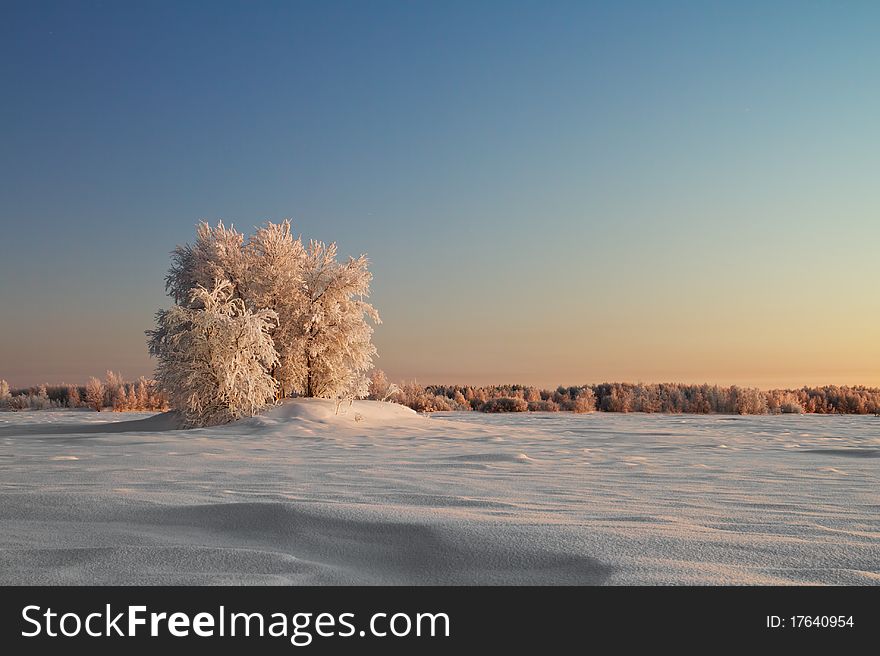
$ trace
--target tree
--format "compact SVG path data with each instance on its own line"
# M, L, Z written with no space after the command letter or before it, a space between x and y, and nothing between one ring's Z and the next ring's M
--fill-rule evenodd
M81 403L81 399L78 386L73 385L69 385L67 389L67 404L69 408L76 408L80 407Z
M4 401L10 398L11 394L9 385L6 380L0 380L0 401Z
M289 219L279 224L269 223L258 229L245 246L247 266L247 284L243 297L251 309L269 309L275 311L279 319L272 333L278 356L278 364L270 374L279 382L279 396L283 397L298 391L297 382L304 374L304 362L296 341L296 321L300 318L299 311L305 299L302 282L306 258L305 250L300 239L293 238Z
M592 388L586 387L579 391L578 395L574 401L572 407L572 411L576 413L593 413L596 409L596 398Z
M367 397L372 400L386 401L396 395L400 390L399 386L388 381L384 371L377 369L372 371L369 378L368 391ZM465 403L464 397L459 394L461 398L461 404Z
M134 387L135 407L142 410L150 408L150 403L147 382L143 377L140 377Z
M86 385L85 392L87 405L96 411L100 412L104 404L105 389L103 383L98 379L91 376Z
M204 222L197 224L197 238L193 245L177 246L172 253L172 264L165 279L166 290L177 305L187 305L191 300L191 291L198 286L208 289L212 288L216 280L225 280L231 284L234 296L241 298L246 297L247 261L244 248L244 235L235 230L233 226L226 228L221 220L215 228Z
M373 400L383 400L388 394L389 386L389 382L384 372L380 369L374 369L371 374L369 379L368 394L369 398Z
M541 395L540 391L535 387L530 387L526 390L524 398L527 402L531 403L541 401Z
M763 393L759 390L751 388L739 388L733 385L732 390L735 396L735 410L737 414L763 414L767 412L767 402Z
M219 424L255 414L275 397L278 384L269 372L279 363L270 333L277 321L277 313L268 309L252 312L240 298L235 298L233 284L225 280L216 282L210 291L199 285L193 289L187 306L176 305L157 314L157 329L148 332L150 353L158 358L157 379L169 393L172 406L181 411L186 425L190 427Z
M373 275L367 270L368 262L364 255L341 264L336 261L337 246L313 240L308 246L303 278L304 299L297 307L291 324L292 333L289 337L293 348L302 358L301 376L294 387L307 397L365 396L368 386L365 374L371 367L376 350L371 341L373 330L367 319L377 324L381 322L378 312L364 300L369 294L369 286Z
M116 411L124 410L126 405L125 388L125 382L123 376L107 369L105 377L105 398L104 405L112 408Z
M112 405L114 412L122 412L131 409L132 405L133 405L128 393L128 386L124 384L119 387L117 392L113 396Z
M380 323L378 313L365 299L368 295L371 278L366 257L351 258L345 263L336 262L336 246L312 241L306 249L299 238L293 237L289 220L279 224L267 223L248 238L234 229L219 223L215 228L203 222L197 227L197 239L193 245L178 246L172 254L172 265L166 278L166 289L177 305L192 308L190 290L197 287L210 289L216 280L229 281L232 298L241 300L250 312L272 310L278 318L269 329L278 358L269 373L276 381L279 398L296 394L308 396L337 397L361 396L367 393L366 372L370 369L376 350L371 341L372 329L367 320Z

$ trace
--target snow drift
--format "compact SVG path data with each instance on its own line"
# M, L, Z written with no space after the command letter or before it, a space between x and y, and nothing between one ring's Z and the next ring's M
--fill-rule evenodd
M748 417L537 414L506 416L461 413L451 419L421 416L401 406L370 401L345 404L306 398L287 402L261 416L214 428L174 430L173 414L95 425L108 416L73 411L0 414L0 584L117 584L439 584L880 583L880 526L877 519L878 441L874 417Z

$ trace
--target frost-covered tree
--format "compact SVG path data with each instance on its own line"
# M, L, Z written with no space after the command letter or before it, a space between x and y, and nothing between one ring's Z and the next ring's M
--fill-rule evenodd
M279 383L278 392L280 398L295 392L303 392L296 383L303 378L304 362L296 337L299 332L297 322L301 320L300 310L306 299L303 279L306 263L306 253L300 239L293 237L289 220L279 224L269 223L258 229L245 246L245 257L248 263L247 282L244 299L251 309L269 309L276 312L278 319L272 334L278 356L278 363L270 373Z
M783 395L779 408L781 412L787 414L800 414L804 412L804 409L796 395L789 393Z
M571 410L576 413L590 413L596 411L596 398L592 389L587 387L580 390L577 396L572 403Z
M737 414L763 414L767 412L767 402L765 396L760 390L751 388L739 388L735 386L732 388L735 398L735 410Z
M365 299L369 294L372 275L368 270L368 261L364 255L341 263L336 260L337 245L312 240L307 250L303 279L304 299L298 306L292 322L291 346L301 357L300 379L295 382L295 389L306 396L327 397L366 396L368 385L366 373L372 366L372 358L377 352L371 340L373 329L369 322L380 323L378 312Z
M133 388L134 390L135 406L139 409L145 409L150 407L150 402L148 388L148 384L144 377L140 377Z
M113 398L112 408L116 412L122 412L131 409L133 405L132 399L129 398L128 387L127 385L123 384Z
M371 367L376 350L371 341L372 329L368 321L379 322L378 313L366 300L371 278L364 255L341 263L336 260L336 246L313 241L305 249L300 238L293 237L289 220L279 224L267 223L248 238L230 226L199 224L195 244L177 247L172 254L172 266L166 278L166 290L179 306L191 307L190 290L199 286L209 290L217 279L228 281L231 286L231 298L240 299L248 310L255 313L267 309L276 313L277 320L269 330L279 359L268 373L278 382L278 397L298 394L307 396L340 397L362 396L367 393L366 373Z
M400 392L400 388L397 384L389 382L386 375L383 370L375 369L370 374L369 378L367 398L372 400L387 401L398 394ZM461 404L465 403L464 397L459 394Z
M166 290L176 304L185 305L191 302L191 291L198 286L208 289L212 288L216 280L227 280L232 287L233 296L247 300L247 275L248 265L244 245L244 235L231 226L227 229L221 221L215 228L204 222L197 224L197 237L195 243L176 247L172 254L172 264L165 279Z
M234 285L226 280L215 282L210 291L199 284L192 289L187 305L176 305L157 314L157 328L148 332L150 353L158 358L156 374L161 385L168 391L172 406L181 411L187 426L203 426L225 423L244 416L252 416L275 397L278 382L268 373L279 363L270 333L277 321L277 314L272 310L250 311L242 299L234 297Z
M31 409L30 402L30 397L26 394L20 394L16 395L13 395L3 404L13 411L21 411Z
M104 403L105 407L111 407L116 411L120 411L126 409L127 402L124 376L107 369L105 377L105 396Z
M373 400L384 400L389 394L390 384L385 373L380 369L374 369L371 373L369 378L368 397Z
M98 379L94 377L90 377L85 388L85 395L87 405L96 411L100 412L104 405L105 389L103 383Z
M81 398L80 394L79 389L76 385L69 385L67 389L67 404L69 408L76 408L80 407L81 403Z
M49 397L46 384L42 384L37 387L36 393L30 393L28 396L28 405L30 409L37 410L44 410L53 407L53 403Z

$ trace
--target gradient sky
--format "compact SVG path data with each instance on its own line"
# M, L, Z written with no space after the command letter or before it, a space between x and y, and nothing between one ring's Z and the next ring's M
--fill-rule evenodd
M417 378L421 382L572 384L606 380L714 382L768 386L834 383L880 384L880 4L876 2L267 2L2 2L0 6L0 376L14 385L83 380L111 368L132 377L152 371L142 335L157 308L168 305L162 281L173 246L192 239L196 221L222 219L246 230L263 221L290 217L303 236L338 241L342 254L369 253L375 274L373 299L385 322L376 330L379 364L392 379Z

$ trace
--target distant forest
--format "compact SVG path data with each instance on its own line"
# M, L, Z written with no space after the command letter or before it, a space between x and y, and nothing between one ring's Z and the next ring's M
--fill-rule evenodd
M414 381L399 385L389 382L382 371L376 370L371 374L368 399L397 402L420 412L454 411L509 412L620 412L716 414L880 414L880 389L861 386L827 386L763 391L755 388L701 384L662 383L658 384L608 383L577 386L560 386L553 390L518 384L483 386L451 385L421 385ZM73 408L120 411L164 411L169 409L168 397L156 381L143 378L127 382L119 375L109 371L103 381L92 377L86 385L43 385L14 389L0 379L0 411Z
M142 377L135 381L125 381L122 376L108 370L103 381L93 377L84 385L48 384L24 388L12 389L5 380L0 380L0 410L12 411L61 409L62 408L123 411L164 411L169 409L168 398L156 382Z
M837 386L809 387L763 391L753 388L699 384L662 383L658 384L608 383L567 387L561 386L553 390L521 385L468 386L462 385L436 385L422 386L413 382L392 390L391 394L383 395L381 385L371 385L371 397L393 400L422 412L445 411L518 412L536 411L549 412L565 411L584 413L597 411L621 412L717 414L880 414L880 388Z

